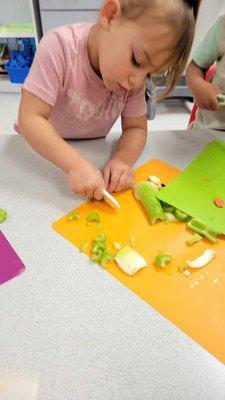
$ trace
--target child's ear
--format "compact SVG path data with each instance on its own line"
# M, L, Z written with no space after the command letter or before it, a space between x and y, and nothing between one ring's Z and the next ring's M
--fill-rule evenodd
M100 20L101 26L105 29L107 29L109 26L112 20L120 18L121 14L121 8L119 0L105 0L104 3L104 4L100 11Z

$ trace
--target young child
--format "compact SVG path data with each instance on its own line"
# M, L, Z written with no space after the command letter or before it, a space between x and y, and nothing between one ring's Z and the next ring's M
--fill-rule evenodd
M105 0L101 9L98 24L82 23L58 28L46 34L38 47L32 67L23 87L19 114L18 129L34 150L68 174L69 186L76 194L101 200L103 187L112 192L132 187L134 180L132 166L140 155L145 145L147 134L147 121L144 83L148 75L163 74L167 77L167 92L173 88L185 66L193 40L194 31L200 0L125 0ZM62 138L94 138L106 136L120 115L122 123L122 134L118 141L115 152L104 168L102 173L67 142Z
M196 119L190 127L191 129L207 128L212 129L225 130L225 111L224 106L221 106L217 97L218 94L225 94L225 12L223 12L217 19L207 34L194 51L192 55L192 60L187 69L186 73L188 86L189 86L195 98L195 100L199 108L196 115ZM211 82L207 82L203 79L208 68L215 63L216 61L216 72Z

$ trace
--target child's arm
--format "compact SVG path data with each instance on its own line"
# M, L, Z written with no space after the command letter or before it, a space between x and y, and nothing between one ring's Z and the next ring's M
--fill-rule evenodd
M211 83L204 80L204 76L209 67L216 61L220 58L221 54L221 48L220 43L222 38L223 30L221 30L221 25L224 22L222 21L220 15L210 28L206 35L194 50L192 54L192 60L187 69L186 76L188 85L192 92L194 96L199 107L204 109L211 110L215 110L219 108L219 103L217 99L216 95L221 93L220 88L216 85Z
M217 110L220 106L216 95L221 93L219 86L212 83L204 81L204 76L206 71L203 70L192 60L187 69L186 73L187 83L189 87L192 92L198 106L203 109L210 110Z
M76 193L83 196L92 197L100 200L102 196L102 190L105 186L102 174L99 170L88 161L76 150L62 139L48 120L52 109L50 105L26 90L23 90L19 113L19 117L18 128L21 133L36 152L68 174L69 187Z
M114 154L105 167L104 172L104 178L107 189L111 192L118 191L132 187L134 180L134 174L132 169L132 165L136 162L142 152L146 142L147 136L147 115L137 118L128 118L122 117L122 128L123 132L117 144L116 149Z

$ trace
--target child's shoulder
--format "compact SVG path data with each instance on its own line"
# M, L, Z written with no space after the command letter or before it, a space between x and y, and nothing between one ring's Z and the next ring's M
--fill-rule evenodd
M44 36L43 39L47 39L48 43L52 41L60 41L64 48L64 46L74 45L84 39L90 30L93 23L83 22L82 23L78 23L74 24L61 26L52 30L48 31Z

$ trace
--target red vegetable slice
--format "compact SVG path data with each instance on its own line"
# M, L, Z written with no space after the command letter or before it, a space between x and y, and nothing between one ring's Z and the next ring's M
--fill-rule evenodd
M214 203L217 207L222 208L224 207L224 200L219 198L215 198L217 199L214 199Z

